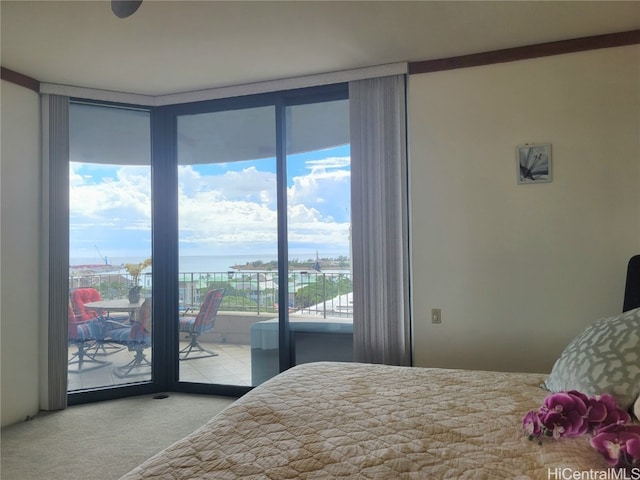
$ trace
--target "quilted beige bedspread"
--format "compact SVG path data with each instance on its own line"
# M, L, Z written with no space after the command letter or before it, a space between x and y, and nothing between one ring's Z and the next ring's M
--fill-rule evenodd
M234 403L198 430L154 456L121 478L128 480L144 479L475 479L576 478L574 472L606 471L607 466L598 453L589 446L588 438L545 440L541 446L527 439L521 428L521 420L527 411L538 408L547 393L539 387L544 376L532 374L418 368L325 362L298 366L268 381Z

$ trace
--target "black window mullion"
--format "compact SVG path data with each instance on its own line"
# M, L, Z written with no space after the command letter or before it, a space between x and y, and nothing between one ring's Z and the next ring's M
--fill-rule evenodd
M287 193L286 143L286 107L282 101L277 101L275 113L276 121L276 156L277 172L278 250L278 303L280 307L278 311L279 325L279 371L285 371L293 365L290 349L289 319L288 308L288 250Z
M178 194L176 132L176 118L165 109L159 108L152 111L151 121L152 165L151 169L152 187L152 252L153 266L152 271L153 298L152 361L153 383L160 390L167 390L176 383L178 376L178 333L177 329L178 295Z

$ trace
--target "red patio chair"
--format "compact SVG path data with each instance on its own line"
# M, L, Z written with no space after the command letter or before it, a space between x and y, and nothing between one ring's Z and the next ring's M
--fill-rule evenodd
M79 373L103 367L111 364L111 362L102 361L95 358L95 353L92 354L88 352L95 347L96 339L103 336L103 328L99 321L95 319L85 320L80 319L74 312L70 302L68 308L68 342L76 346L77 350L68 361L68 366L77 365L76 369L68 368L68 373ZM85 364L90 364L89 368Z
M102 300L100 293L95 288L89 287L77 288L71 291L70 295L74 313L77 319L84 321L95 320L102 324L102 334L95 339L95 350L94 354L109 355L121 351L124 347L114 345L106 340L104 336L108 335L108 330L111 328L107 322L110 319L120 322L127 321L130 317L126 314L118 314L110 317L108 312L98 311L85 307L85 304Z
M203 348L198 341L198 338L201 334L214 328L215 320L216 316L224 295L225 289L213 289L208 291L200 307L199 313L195 316L184 316L179 318L179 332L188 334L190 343L178 353L180 360L203 358L217 356L218 354L210 350ZM189 357L193 351L200 352L200 355Z

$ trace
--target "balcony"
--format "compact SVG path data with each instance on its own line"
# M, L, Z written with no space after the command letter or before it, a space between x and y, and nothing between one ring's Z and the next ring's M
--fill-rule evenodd
M211 288L225 288L225 296L216 318L213 330L200 335L199 342L204 348L215 352L218 356L183 360L179 362L180 381L248 386L256 385L277 372L277 350L278 276L270 272L196 272L180 274L179 285L180 311L192 313L198 309L204 294ZM299 271L288 276L289 296L288 306L294 349L297 344L296 363L321 359L347 359L350 355L352 312L351 278L347 273L326 273ZM117 367L125 364L133 358L134 353L125 349L109 355L98 355L96 359L110 363L95 369L68 374L68 390L72 391L113 386L150 380L149 369L142 369L124 377L116 375ZM130 281L125 275L98 274L69 278L72 287L91 286L99 291L103 299L121 298L126 295ZM151 294L151 275L143 275L143 296ZM187 338L180 338L180 349L188 344ZM70 344L69 355L73 355L78 348ZM149 360L152 350L146 349L144 353ZM318 342L325 342L320 349ZM317 358L324 355L328 358Z

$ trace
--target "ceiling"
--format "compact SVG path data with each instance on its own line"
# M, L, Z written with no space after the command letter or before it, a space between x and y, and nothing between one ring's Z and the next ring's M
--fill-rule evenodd
M414 1L178 1L146 0L134 15L126 19L117 19L106 1L18 1L0 0L2 66L45 82L151 95L161 95L399 62L429 60L565 39L640 29L640 1L516 1L512 2Z

